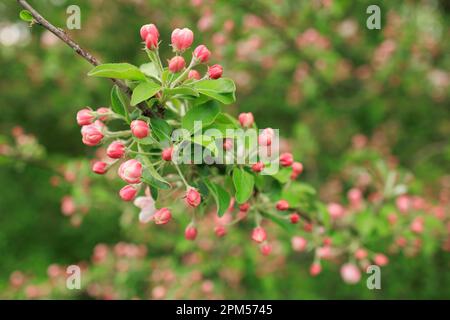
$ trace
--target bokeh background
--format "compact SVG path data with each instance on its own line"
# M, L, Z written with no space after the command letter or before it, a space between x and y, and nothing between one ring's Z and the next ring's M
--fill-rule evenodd
M328 263L320 276L312 279L307 272L312 257L289 251L289 238L281 236L278 253L264 259L248 239L248 230L237 228L223 239L216 239L206 225L197 243L188 243L183 238L183 225L143 226L138 225L136 208L120 202L116 195L119 184L116 180L99 178L90 173L89 162L96 152L82 145L75 117L77 110L86 105L96 107L108 105L111 85L107 80L86 77L91 66L40 26L30 27L17 16L21 8L14 1L0 1L0 298L13 298L230 298L339 299L450 298L449 252L434 248L411 257L402 253L392 257L389 266L383 269L382 290L367 290L364 281L354 286L343 284L336 266ZM442 0L403 1L297 0L84 0L78 1L40 0L29 2L55 25L65 28L67 5L76 4L81 8L81 30L71 30L69 34L103 62L128 62L138 65L146 62L139 36L139 27L146 23L155 23L160 31L163 57L170 58L170 33L176 27L190 27L195 33L195 43L206 43L213 50L213 61L223 65L226 75L237 83L237 103L227 107L230 113L253 112L260 127L280 128L286 143L307 169L302 179L316 187L324 201L338 197L343 188L339 178L352 161L350 150L355 143L372 144L378 157L392 161L414 175L412 189L436 201L450 186L450 65L449 2ZM68 264L83 265L83 290L68 291L61 276ZM368 30L366 9L372 3L381 7L382 30Z

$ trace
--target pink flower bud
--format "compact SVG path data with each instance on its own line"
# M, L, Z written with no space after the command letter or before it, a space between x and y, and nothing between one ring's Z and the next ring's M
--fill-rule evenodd
M407 213L410 208L410 200L408 196L406 195L400 195L396 200L396 205L398 209L401 213Z
M125 152L125 148L126 148L123 142L121 141L113 141L108 147L106 153L107 151L107 156L114 159L118 159L124 156Z
M355 255L355 258L359 260L363 260L363 259L367 258L368 255L367 250L366 250L362 248L358 248L355 252L354 257Z
M291 166L292 165L294 161L293 160L293 155L290 153L284 153L280 155L280 162L282 166L287 167Z
M239 114L238 119L242 127L247 128L253 126L254 122L254 117L252 113L250 112L246 113L243 113Z
M104 127L104 124L100 121L98 120L93 123L88 125L86 125L81 128L82 140L83 143L89 146L94 146L100 143L104 136L102 132Z
M149 34L145 40L146 48L150 50L154 50L154 49L158 48L158 37L157 37L153 34Z
M139 183L141 178L142 172L143 171L142 164L138 161L134 159L131 159L121 164L118 170L118 174L122 179L128 183L133 184Z
M221 65L216 64L209 67L208 68L208 75L210 79L219 79L221 76L222 78L223 70L223 69Z
M262 131L260 135L259 134L258 141L259 145L264 146L270 146L272 142L272 139L274 135L274 132L272 128L267 128L263 130Z
M267 235L265 229L261 227L255 227L253 230L252 235L252 239L256 242L260 243L264 242L267 238Z
M97 111L96 111L99 118L99 120L104 121L108 120L108 118L111 114L112 112L109 108L105 107L100 107L102 108L97 109Z
M122 200L126 201L130 201L134 199L136 195L138 190L133 186L131 185L126 185L128 186L124 186L119 192L119 194Z
M260 162L258 162L252 165L252 171L257 173L261 172L264 168L264 163Z
M272 246L268 243L263 243L260 247L260 251L264 256L268 256L272 251Z
M150 130L148 125L145 121L141 120L135 120L131 122L130 127L133 135L138 138L140 139L144 138L148 136Z
M289 203L285 200L279 200L276 205L276 209L280 211L284 211L288 209L289 209Z
M298 175L302 173L303 171L303 164L299 162L293 162L292 167L293 174L294 173Z
M356 188L353 188L349 190L347 194L347 197L350 203L353 207L357 207L361 204L362 198L362 193L360 189Z
M170 221L172 217L171 212L168 208L162 208L156 212L153 217L155 224L160 225L166 224Z
M361 273L357 266L351 263L348 263L341 266L340 272L341 276L344 281L345 282L349 284L355 284L360 281L361 277Z
M301 252L305 250L307 245L307 241L305 238L298 236L294 236L291 240L291 244L292 248L294 251Z
M214 231L217 237L222 237L226 235L227 231L225 227L221 225L215 227Z
M175 51L183 51L190 47L191 46L193 42L194 36L193 32L190 29L186 28L181 29L177 28L172 32L171 38L172 46Z
M106 173L108 166L108 164L104 162L100 161L95 161L92 166L92 170L93 172L98 174L102 174Z
M247 203L244 203L239 206L240 211L242 212L246 212L250 209L250 205L247 201Z
M196 47L193 54L195 58L201 62L202 63L207 63L211 54L211 53L207 48L205 45L200 45Z
M201 202L201 196L199 192L194 188L189 188L189 189L186 193L185 197L185 201L187 205L194 208L198 206Z
M185 237L187 240L191 240L191 241L196 239L197 235L197 230L195 226L191 225L189 225L185 230Z
M173 147L167 147L169 148L165 148L162 152L161 155L163 160L166 161L171 161L172 159Z
M316 276L321 273L322 269L320 263L313 263L310 267L310 275L312 276Z
M140 32L141 39L145 42L148 36L148 35L152 35L154 38L158 39L159 37L159 32L157 28L154 24L146 24L141 27Z
M291 214L289 218L290 218L291 223L294 224L298 223L299 219L300 221L300 216L296 213L292 213L294 214Z
M387 265L389 261L388 257L383 254L379 253L374 256L374 263L379 266L383 266Z
M396 223L398 219L397 215L394 213L390 213L388 216L388 221L390 225L392 225L396 224Z
M87 108L85 108L78 111L77 116L76 115L78 125L83 126L88 125L93 123L95 119L95 115L93 111Z
M422 217L416 217L412 222L410 226L411 231L419 234L423 232L424 228L424 221Z
M169 71L173 73L175 73L179 72L183 69L185 68L185 61L183 57L181 56L174 56L169 62Z
M345 213L344 207L342 205L335 203L330 203L327 208L330 215L332 219L337 219L343 217Z
M201 78L201 76L199 72L195 70L190 70L188 74L188 78L191 79L196 80L200 80Z

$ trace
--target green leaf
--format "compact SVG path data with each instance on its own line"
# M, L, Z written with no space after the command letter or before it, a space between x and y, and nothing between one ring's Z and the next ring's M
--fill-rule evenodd
M32 14L27 10L23 10L21 11L20 11L19 15L20 19L26 22L32 22L34 20Z
M129 120L129 116L127 110L125 99L122 93L118 87L118 86L114 85L111 92L111 105L112 109L114 112L123 116L128 120Z
M142 163L144 168L142 175L142 180L146 183L159 189L170 189L171 185L160 175L154 167L152 163L146 157L142 156L139 156L135 158Z
M135 66L128 63L107 63L94 67L88 74L89 76L110 78L132 80L136 80L145 81L147 76Z
M140 71L141 71L146 75L159 81L160 81L159 76L158 70L154 63L150 62L151 63L142 64L140 67Z
M289 202L291 206L299 206L302 202L312 198L316 194L316 190L313 187L306 183L294 182L288 188L283 190L281 197Z
M234 83L231 79L225 78L214 80L202 80L198 82L194 83L194 88L200 93L204 95L219 101L224 104L229 104L235 102L235 92L236 88Z
M149 99L155 95L161 89L160 85L157 84L153 82L142 82L134 89L132 94L131 101L131 106L135 106L141 102Z
M191 139L192 142L203 146L209 150L210 150L213 156L217 155L219 151L215 139L214 140L211 136L205 135L194 135Z
M237 202L241 204L247 201L251 196L253 192L254 184L254 179L253 175L249 173L242 169L236 167L233 171L232 177L234 186L236 191L235 197Z
M217 184L212 183L208 180L205 179L204 182L210 191L216 203L217 209L217 213L219 217L223 216L223 215L227 210L230 204L231 197L230 196L226 190L221 186Z
M188 96L198 97L199 96L199 92L196 90L190 87L184 86L180 86L182 87L170 88L165 88L163 91L164 95L169 96L169 97L177 95Z
M151 118L150 122L151 124L153 134L157 137L160 142L167 141L168 143L171 139L171 136L172 128L165 120L158 118Z
M194 127L194 121L201 121L203 128L213 123L216 118L220 112L220 107L215 103L206 103L208 104L199 105L192 107L182 119L182 127L193 133Z
M203 129L206 129L204 130L211 129L216 129L220 131L224 137L226 137L230 138L234 137L234 133L227 134L227 129L238 129L240 128L237 122L234 118L229 115L225 113L219 113L219 114L211 125Z

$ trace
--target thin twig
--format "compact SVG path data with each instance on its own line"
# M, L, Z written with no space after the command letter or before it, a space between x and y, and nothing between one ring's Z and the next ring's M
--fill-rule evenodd
M25 0L17 0L18 4L30 12L33 17L35 23L43 27L51 32L70 47L80 56L94 66L97 66L101 64L93 55L84 49L73 40L63 29L55 27L38 12ZM119 87L122 91L131 96L132 90L122 81L118 79L111 78L110 80ZM145 102L140 103L136 106L142 111L145 116L152 117L156 117L156 114L149 108Z

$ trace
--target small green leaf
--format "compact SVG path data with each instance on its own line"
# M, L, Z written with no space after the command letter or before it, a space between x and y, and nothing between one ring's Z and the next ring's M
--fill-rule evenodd
M26 22L32 22L34 20L32 14L27 10L23 10L21 11L20 11L19 15L20 19Z
M146 157L142 156L139 156L135 158L142 163L144 168L142 175L142 180L146 183L159 189L170 189L171 185L160 175L154 167L152 163Z
M217 209L217 213L219 217L223 216L223 215L227 210L230 204L231 197L230 196L226 190L221 186L217 184L212 183L208 180L205 179L204 182L210 191L216 203Z
M204 130L210 129L214 129L218 130L222 133L223 137L231 138L234 137L234 130L232 134L232 132L227 133L227 129L232 129L232 130L240 128L236 120L229 115L225 113L219 113L219 114L211 125L203 129L206 129Z
M198 144L203 146L207 149L210 150L213 156L217 155L219 151L218 148L216 141L211 136L203 135L197 135L199 134L192 136L191 140L193 143Z
M112 109L114 112L123 116L128 120L129 120L129 116L127 110L125 99L125 98L122 93L118 87L118 86L114 85L111 92L111 105Z
M145 81L147 76L135 66L128 63L107 63L95 67L87 74L90 76L111 78L120 79Z
M207 96L216 100L224 104L230 104L235 102L235 92L236 88L234 83L231 79L225 78L214 80L204 80L194 83L194 87L197 91L203 95Z
M171 139L171 136L172 128L166 121L160 118L151 118L150 122L151 124L153 134L157 137L160 142L167 141L168 143Z
M220 112L220 107L215 103L207 103L202 105L198 105L191 108L183 118L182 121L182 127L193 133L194 127L194 121L201 121L203 128L213 123L216 118Z
M190 87L184 86L180 86L182 87L170 88L165 88L163 91L164 95L171 97L172 96L179 96L177 95L185 96L189 96L198 97L199 95L198 91Z
M161 88L159 85L153 82L142 82L134 89L132 94L131 101L131 106L135 106L141 102L149 99L155 95Z
M235 198L238 203L241 204L247 201L251 196L253 192L254 186L254 176L242 169L235 167L232 176L233 182L236 192Z
M141 71L146 75L156 80L160 81L159 74L158 70L154 63L150 62L151 63L147 63L140 66L140 71Z

